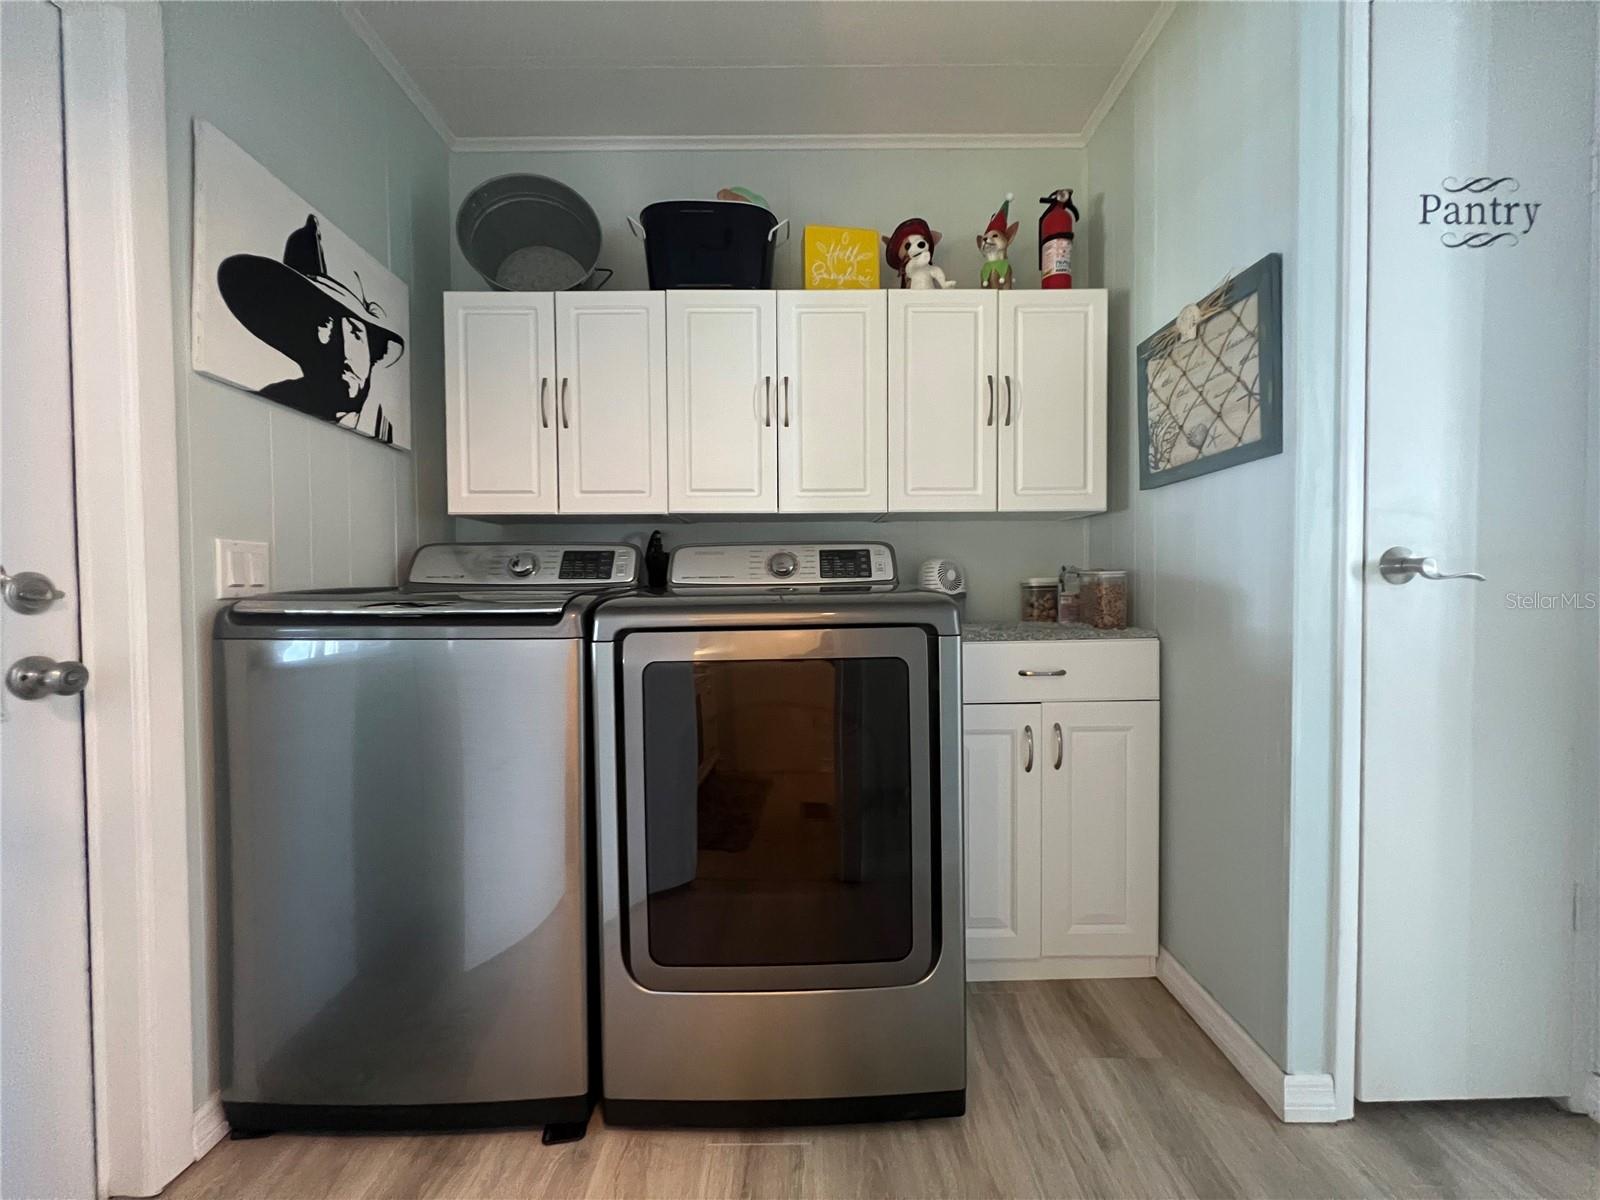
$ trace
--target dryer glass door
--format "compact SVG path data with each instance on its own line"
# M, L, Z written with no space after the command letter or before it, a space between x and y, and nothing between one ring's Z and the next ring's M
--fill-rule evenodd
M917 629L681 632L632 634L623 647L630 969L643 986L664 990L758 990L885 986L915 982L932 968L935 944L932 749L928 636Z

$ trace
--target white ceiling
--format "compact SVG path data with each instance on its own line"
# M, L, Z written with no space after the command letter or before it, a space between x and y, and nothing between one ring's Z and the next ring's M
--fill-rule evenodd
M698 140L810 138L1038 142L1072 145L1092 130L1173 6L1151 0L871 0L364 0L346 5L346 14L400 82L450 139Z

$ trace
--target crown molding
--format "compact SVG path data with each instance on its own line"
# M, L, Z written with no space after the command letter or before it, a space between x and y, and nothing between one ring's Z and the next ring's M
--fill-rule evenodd
M1167 0L1157 10L1129 52L1111 83L1090 115L1081 133L1082 143L1086 145L1091 140L1104 117L1108 115L1177 7L1176 0Z
M664 151L670 152L703 151L931 150L1082 149L1086 140L1077 134L909 134L867 134L787 135L625 136L601 135L581 136L457 137L451 147L454 151L472 153L539 152Z
M368 48L374 57L441 139L447 150L453 150L459 140L438 111L380 37L350 0L341 0L338 7L347 23Z

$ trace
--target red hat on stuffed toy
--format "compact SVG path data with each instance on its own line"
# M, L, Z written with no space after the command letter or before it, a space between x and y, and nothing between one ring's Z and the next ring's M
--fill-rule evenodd
M1009 204L1014 197L1012 193L1007 193L1001 206L992 217L986 228L984 233L998 233L1005 236L1007 230L1007 223L1009 215Z
M923 218L910 218L900 223L891 234L884 239L887 264L897 272L903 269L904 261L900 253L900 248L905 239L912 234L919 234L929 241L930 248L936 246L940 235L934 233Z

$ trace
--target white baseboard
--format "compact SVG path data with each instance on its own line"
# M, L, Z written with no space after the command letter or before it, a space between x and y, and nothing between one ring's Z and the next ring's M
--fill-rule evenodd
M1163 947L1156 962L1156 976L1280 1120L1294 1123L1331 1122L1339 1120L1331 1074L1289 1074L1227 1013L1217 1000Z
M194 1161L202 1158L228 1134L229 1128L218 1092L213 1094L194 1111L192 1132Z
M1022 960L985 960L969 958L967 964L968 982L1151 977L1155 973L1156 960L1149 956L1077 956Z
M1588 1073L1573 1094L1561 1101L1562 1106L1570 1111L1588 1116L1596 1121L1600 1121L1600 1074Z

